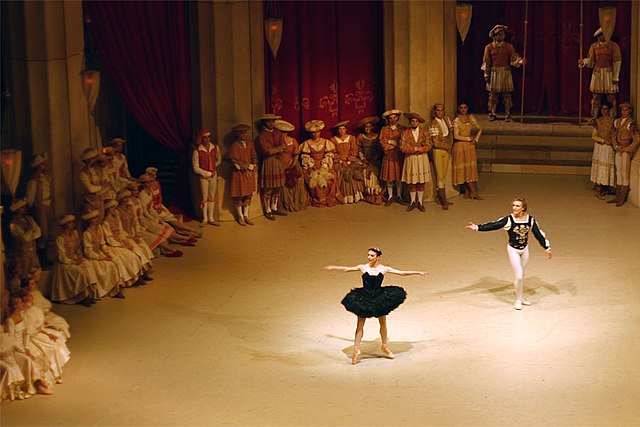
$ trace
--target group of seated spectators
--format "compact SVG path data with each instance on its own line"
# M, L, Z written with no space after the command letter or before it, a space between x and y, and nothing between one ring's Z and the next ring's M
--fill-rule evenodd
M25 399L36 393L51 394L53 384L62 382L62 367L70 359L66 341L69 336L69 327L65 320L51 312L51 302L40 293L41 260L46 262L48 239L55 241L56 258L51 269L49 282L41 285L52 301L89 307L105 297L124 298L124 288L146 285L152 279L152 259L157 256L180 257L183 253L172 245L194 246L203 233L178 219L164 204L156 168L150 167L137 180L130 176L126 160L121 153L123 139L116 138L102 150L90 148L84 151L82 157L84 164L79 179L83 188L83 201L78 218L71 212L56 218L60 231L54 239L50 235L50 219L52 203L51 184L45 157L37 154L31 162L34 173L27 185L27 197L15 199L10 208L12 216L9 225L12 247L8 251L9 278L2 293L0 359L0 393L2 400ZM82 222L81 232L77 227L79 218Z

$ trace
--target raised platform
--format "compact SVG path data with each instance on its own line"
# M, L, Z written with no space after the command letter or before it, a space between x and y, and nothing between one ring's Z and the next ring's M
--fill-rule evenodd
M476 115L483 129L483 135L477 147L479 170L483 172L518 173L589 175L590 171L593 143L591 139L592 127L586 124L578 127L576 118L525 117L523 124L518 117L509 123L502 120L490 121L484 116Z

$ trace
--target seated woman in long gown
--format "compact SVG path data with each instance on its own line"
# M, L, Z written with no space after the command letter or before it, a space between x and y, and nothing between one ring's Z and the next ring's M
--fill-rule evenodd
M98 280L92 264L84 256L79 235L75 227L75 215L67 214L58 222L62 228L61 232L56 238L56 244L58 259L54 266L51 284L51 297L53 301L69 304L79 303L88 307L94 302L96 288Z
M22 297L18 295L11 298L10 303L10 315L5 321L4 327L7 333L9 341L8 346L12 346L14 357L25 379L23 391L26 394L33 394L37 393L49 395L54 393L50 387L55 381L50 369L50 364L48 359L44 352L34 345L30 338L29 331L25 314L25 310L28 308Z
M82 218L87 225L82 235L83 248L85 256L91 263L98 279L95 291L95 298L101 298L108 295L109 296L119 298L125 298L120 290L120 286L124 284L124 278L120 276L120 269L116 263L120 260L113 256L106 244L103 231L100 225L99 210L93 210L83 215Z
M311 138L303 142L301 149L301 162L306 183L311 197L310 204L317 207L331 207L343 202L343 198L338 192L334 167L335 145L330 141L321 137L321 132L325 125L323 121L319 120L311 120L305 124L305 130L311 134Z

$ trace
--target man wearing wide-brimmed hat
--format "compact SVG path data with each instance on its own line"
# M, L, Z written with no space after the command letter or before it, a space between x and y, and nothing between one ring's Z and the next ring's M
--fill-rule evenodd
M286 149L285 141L281 132L275 128L275 121L282 118L281 116L270 114L266 114L261 117L262 127L257 140L258 144L258 150L262 157L262 161L260 171L260 188L262 192L264 211L265 209L265 217L270 220L276 220L274 215L287 216L285 212L278 209L278 203L281 192L285 182L285 169L282 159L282 154Z
M213 143L211 130L203 129L198 134L196 140L197 148L193 151L192 160L192 166L193 170L199 177L202 199L200 205L202 213L202 224L208 224L216 226L220 225L214 218L217 184L217 167L221 164L222 158L217 145Z
M431 150L432 146L430 135L422 128L419 125L426 122L419 114L410 112L404 115L409 121L410 127L404 130L401 139L401 150L404 154L404 159L402 181L407 184L409 193L411 198L411 203L406 209L408 212L416 208L421 212L425 211L423 200L425 184L432 181L429 159L427 153Z
M35 221L41 229L41 236L37 241L37 248L41 251L45 250L50 238L50 224L53 214L51 180L47 172L47 165L45 157L39 154L34 156L30 163L30 165L34 172L27 184L26 201L28 206L32 208Z
M37 256L35 242L41 235L41 231L34 219L27 214L27 204L25 199L21 198L15 200L10 207L10 209L14 216L10 222L10 233L15 241L16 257L15 263L17 271L25 275L35 267L40 267L40 263Z
M258 161L257 154L254 146L248 139L250 126L245 124L236 124L232 129L235 139L227 154L228 159L231 161L233 166L231 179L230 192L234 204L236 220L240 226L251 225L255 224L249 217L249 212L252 196L256 189L256 173Z
M592 92L591 111L591 117L590 124L593 124L597 118L603 95L606 97L607 101L612 107L610 110L611 117L615 117L617 110L617 104L616 95L619 91L619 76L621 68L621 51L619 45L612 40L606 41L603 30L604 29L600 28L593 34L597 41L591 44L586 58L580 58L578 66L582 67L586 66L593 69L590 85L590 91Z
M389 206L394 200L394 185L396 190L395 201L401 204L406 204L401 197L400 183L402 178L403 155L400 150L400 143L401 137L404 127L398 124L399 119L402 111L394 108L386 111L382 114L382 118L387 120L387 124L380 130L380 142L383 152L383 158L381 175L381 179L386 182L387 192L387 199L384 206Z
M513 105L512 95L514 88L511 71L511 67L519 67L526 64L526 59L517 54L512 44L505 41L505 32L508 28L507 26L498 24L490 31L489 36L493 41L486 46L484 52L483 60L481 68L484 72L484 76L486 83L486 88L489 93L489 99L488 103L489 113L489 120L492 121L496 119L496 109L500 96L504 105L506 114L505 121L510 122L511 118L510 111Z

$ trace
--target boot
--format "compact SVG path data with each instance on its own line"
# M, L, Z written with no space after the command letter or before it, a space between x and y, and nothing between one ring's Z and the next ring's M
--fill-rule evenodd
M461 184L461 193L463 193L464 197L464 199L469 199L470 197L470 188L469 183L463 183L465 184Z
M621 186L620 196L616 204L617 207L620 207L624 205L626 201L627 195L629 191L629 186Z
M434 200L437 205L442 205L442 203L440 191L439 189L436 189L435 195L435 199Z
M470 190L470 197L473 199L480 200L484 200L483 198L478 195L477 183L475 181L473 182L468 182L467 184Z
M610 204L612 203L616 203L617 205L619 198L620 200L620 195L622 190L622 186L616 185L615 190L615 196L616 197L606 202Z
M446 197L445 190L444 188L440 189L437 189L437 193L439 196L441 203L441 208L444 210L448 210L449 204L450 204L447 199Z

